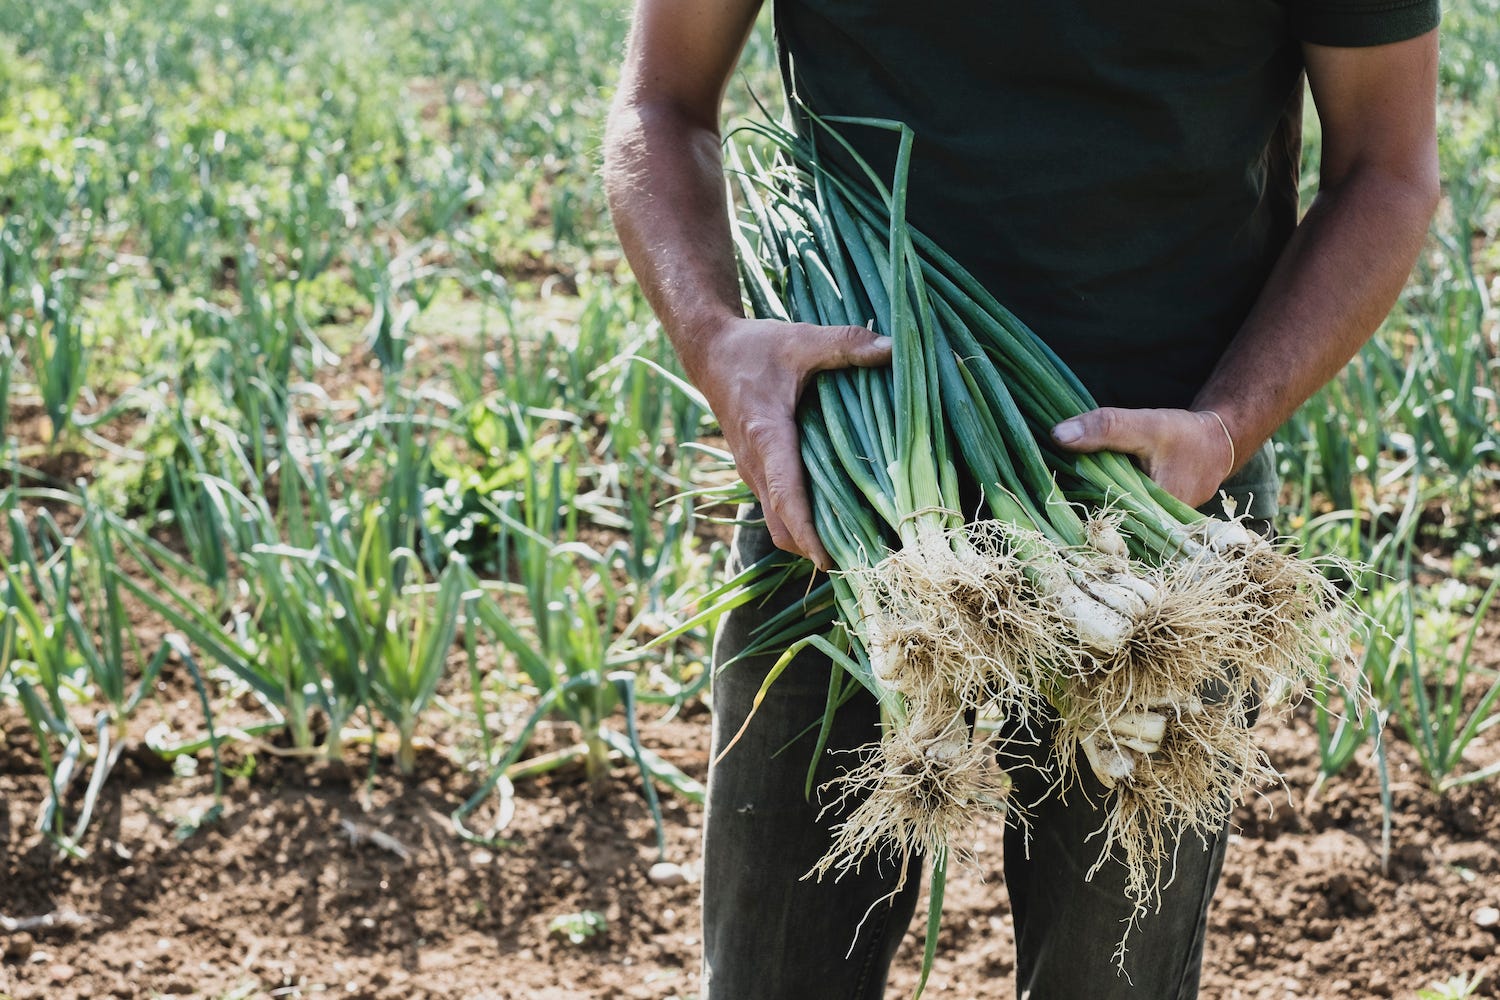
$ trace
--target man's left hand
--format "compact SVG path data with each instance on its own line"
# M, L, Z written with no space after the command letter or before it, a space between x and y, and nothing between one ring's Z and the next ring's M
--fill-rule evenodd
M1222 483L1234 469L1235 450L1225 427L1212 412L1177 409L1139 409L1102 407L1063 421L1052 430L1053 438L1059 445L1076 452L1114 451L1135 457L1145 473L1168 492L1192 506L1200 506L1215 497Z

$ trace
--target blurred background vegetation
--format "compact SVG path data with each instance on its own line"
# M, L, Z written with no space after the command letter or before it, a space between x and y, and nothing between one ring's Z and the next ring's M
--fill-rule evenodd
M37 824L65 851L86 852L92 805L124 745L142 741L184 770L218 765L226 740L315 756L358 757L371 769L411 770L422 753L440 754L475 774L473 798L453 804L455 833L484 840L503 825L512 776L580 762L593 781L608 781L611 761L647 774L642 789L697 798L699 786L650 751L652 724L702 696L712 616L676 642L647 646L716 586L725 556L725 511L685 492L734 482L711 417L679 372L613 241L598 176L603 118L628 21L622 0L544 4L518 0L110 0L0 6L0 607L0 721L16 721L50 794ZM1491 775L1500 760L1483 736L1500 714L1494 599L1500 550L1500 1L1455 0L1446 13L1441 91L1444 202L1406 294L1378 336L1278 437L1286 533L1366 566L1349 584L1382 629L1359 650L1379 710L1355 715L1337 689L1316 700L1326 778L1350 765L1379 728L1416 748L1434 791ZM773 49L764 24L747 51L734 113L777 93ZM568 720L577 744L540 754L529 743L538 721ZM1317 128L1309 110L1304 202L1317 186ZM190 717L161 706L188 697Z

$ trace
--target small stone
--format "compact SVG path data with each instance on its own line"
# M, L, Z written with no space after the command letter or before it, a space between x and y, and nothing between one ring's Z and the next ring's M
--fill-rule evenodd
M485 867L491 864L494 860L494 854L487 850L480 849L474 851L470 856L470 862L473 867L478 868Z
M1483 929L1493 929L1500 925L1500 910L1492 906L1484 906L1475 910L1471 916L1472 922Z
M18 963L24 962L31 956L34 949L34 940L29 933L21 932L9 938L4 947L4 959L9 962Z
M660 862L652 865L648 873L648 880L655 884L669 887L685 885L689 880L688 872L681 866L670 862Z
M72 979L76 974L76 970L70 965L59 963L50 967L48 971L48 975L51 980L56 983L65 983Z

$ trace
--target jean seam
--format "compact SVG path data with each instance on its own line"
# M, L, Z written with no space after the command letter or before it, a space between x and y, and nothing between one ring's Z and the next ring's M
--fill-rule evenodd
M1194 957L1200 955L1205 942L1208 919L1208 911L1217 882L1213 872L1214 867L1213 854L1219 849L1227 831L1221 831L1210 851L1209 865L1204 877L1198 910L1198 920L1184 958L1175 993L1175 1000L1194 1000L1184 993L1194 964ZM1181 840L1177 847L1181 850Z
M866 948L858 977L855 982L854 989L850 996L850 1000L864 1000L871 978L871 974L883 949L885 933L888 925L891 906L885 905L872 928L870 943Z

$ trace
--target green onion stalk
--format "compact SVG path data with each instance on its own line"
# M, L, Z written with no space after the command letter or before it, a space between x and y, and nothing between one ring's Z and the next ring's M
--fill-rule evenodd
M1064 484L1066 498L1104 512L1087 523L1091 546L1157 568L1160 597L1128 645L1127 653L1145 668L1121 672L1119 659L1101 661L1099 674L1125 682L1138 701L1194 707L1205 694L1239 722L1260 691L1302 691L1321 674L1329 658L1344 664L1358 612L1340 593L1333 578L1350 574L1323 572L1336 559L1308 559L1253 532L1243 520L1211 518L1173 497L1120 454L1062 455L1049 448L1045 452L1046 467ZM980 353L994 365L1019 405L1034 446L1041 450L1051 425L1097 407L1090 393L1050 348L934 243L913 231L924 274L960 352L974 361ZM862 218L877 224L882 218L878 198L851 186L850 197ZM1116 684L1103 684L1094 701L1115 702L1128 693ZM1228 806L1205 815L1199 829L1217 828ZM1142 690L1142 680L1155 682L1156 691ZM1127 759L1117 778L1129 775Z
M1354 611L1331 578L1349 574L1324 572L1334 560L1308 559L1253 532L1241 518L1225 520L1205 515L1163 490L1124 456L1114 453L1066 455L1047 449L1046 465L1064 484L1068 499L1108 513L1090 522L1091 541L1102 548L1119 552L1122 544L1132 557L1153 566L1186 561L1189 576L1214 576L1224 591L1242 589L1238 635L1245 640L1230 656L1261 689L1300 687L1320 672L1331 642L1340 650L1352 631ZM1058 422L1098 407L1091 394L1052 349L932 241L913 229L910 236L921 260L921 269L939 309L954 321L950 328L968 332L967 343L954 345L961 350L977 348L991 360L1015 396L1035 442L1048 441L1047 430ZM877 195L844 181L850 202L863 220L879 226L887 216ZM787 131L782 138L801 146L800 158L812 162L810 144Z
M1062 455L1044 443L1055 423L1096 407L1088 391L1051 349L933 243L903 222L910 131L888 122L842 121L897 129L901 134L894 185L889 190L828 123L814 118L814 133L832 135L864 176L844 174L822 158L812 140L776 126L754 126L789 161L775 170L733 162L751 219L737 235L747 294L756 315L821 323L874 323L893 337L893 368L823 374L800 419L817 529L838 566L833 585L864 683L877 695L890 725L878 752L843 787L870 796L841 827L839 845L819 869L855 867L878 846L945 851L968 814L919 834L879 822L882 815L922 815L932 785L903 790L905 810L879 800L927 761L970 758L980 748L955 721L983 710L1024 720L1044 700L1061 720L1054 741L1061 793L1083 779L1082 763L1110 794L1097 867L1118 856L1129 872L1128 891L1143 913L1154 898L1175 841L1190 832L1213 835L1246 791L1275 776L1247 729L1259 692L1302 688L1349 633L1348 608L1317 564L1277 548L1236 521L1211 519L1170 496L1120 454ZM965 485L974 484L989 518L964 526Z
M979 397L972 371L962 371L944 344L936 310L928 298L909 239L900 254L881 247L882 236L871 226L854 220L828 173L818 169L802 179L807 195L796 197L795 181L778 183L761 167L756 175L779 203L768 207L758 186L743 182L744 170L736 164L761 241L760 256L741 238L747 288L756 314L826 323L860 323L862 316L891 317L881 328L895 328L894 394L885 393L881 374L866 372L825 374L819 381L816 404L827 414L833 451L861 488L857 498L873 507L899 534L904 550L942 559L949 547L964 555L974 548L977 533L955 516L963 497L953 482L943 408L959 407L951 417L965 461L985 460L994 473L985 477L984 500L1001 531L983 531L987 548L1002 547L1006 571L1025 575L1023 588L993 578L996 560L989 560L974 587L955 592L981 604L972 614L992 618L1018 615L1022 636L1034 649L1009 647L999 661L1023 661L1033 674L1039 663L1077 658L1072 649L1079 646L1097 656L1119 652L1129 631L1129 618L1141 612L1152 588L1128 574L1115 581L1098 567L1097 550L1080 551L1089 530L1051 481L1034 443L1027 455L1031 483L1046 483L1040 491L1031 490L1008 461L1003 439L993 429L996 418L985 410L989 431L979 431L975 411L989 402ZM1022 593L1031 599L1018 609L994 608L996 597ZM912 263L910 293L884 276L900 274L903 263ZM931 488L934 459L948 479ZM895 202L904 196L904 182L883 196ZM784 278L784 295L775 288L768 273ZM850 271L864 280L850 288Z
M800 420L817 529L837 565L834 584L859 663L858 676L880 701L888 724L880 749L842 783L838 801L861 795L819 871L855 868L869 854L943 850L972 822L972 806L999 804L992 745L975 743L964 720L981 710L1023 724L1043 699L1058 706L1087 666L1120 654L1156 590L1114 556L1088 544L1092 531L1058 489L1001 380L981 352L967 361L949 345L938 303L931 301L905 225L887 226L885 234L856 218L826 170L747 169L730 151L749 217L737 234L748 299L758 316L855 325L868 318L893 335L892 369L825 373ZM975 468L989 519L965 526L948 425L964 465ZM899 220L910 137L904 132L896 185L886 196ZM1139 741L1141 722L1122 712L1111 721ZM1094 732L1079 739L1091 759L1104 759ZM951 779L942 787L931 774L940 761ZM1011 449L998 423L1030 449Z
M1201 693L1219 681L1225 595L1211 576L1194 572L1179 579L1130 558L1111 517L1084 521L1061 493L1002 376L951 310L938 310L923 334L938 362L942 400L966 467L983 491L990 519L968 526L969 543L987 534L995 544L979 547L993 559L988 586L971 589L964 597L988 604L981 614L996 644L1012 657L1028 644L1015 641L1014 628L1037 629L1068 641L1051 644L1022 674L1020 688L1045 698L1062 721L1056 747L1062 773L1074 773L1078 753L1105 786L1118 788L1107 832L1122 851L1142 904L1154 894L1171 847L1165 831L1216 830L1236 783L1265 771L1243 718L1249 702L1235 702L1228 711L1209 711ZM1026 593L1026 599L1009 609L995 605L1003 594ZM1085 631L1079 623L1102 619L1114 624ZM1055 602L1062 591L1077 599L1061 608ZM826 458L810 454L809 468Z
M934 386L937 372L915 339L927 304L903 225L887 226L879 265L862 238L855 244L836 231L810 179L756 165L749 172L730 151L750 220L736 231L748 299L757 315L825 324L874 324L894 338L893 367L821 374L799 415L802 451L818 535L838 568L831 581L853 655L845 666L879 701L885 725L880 743L867 748L862 762L838 780L829 807L848 808L831 850L815 869L818 875L855 869L871 855L898 860L903 875L913 857L945 858L956 834L972 830L982 814L1003 809L1009 784L987 739L975 737L963 711L976 690L998 688L979 663L983 650L970 624L949 612L947 594L956 579L971 579L978 588L988 567L964 536L957 475ZM1005 693L1025 700L1012 683ZM752 250L747 229L759 240Z

